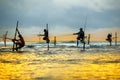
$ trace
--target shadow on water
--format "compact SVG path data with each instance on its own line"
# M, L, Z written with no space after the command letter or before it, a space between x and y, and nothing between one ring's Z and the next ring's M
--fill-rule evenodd
M94 59L93 64L99 64L112 63L120 63L120 59L116 59L118 60L111 60L103 61L95 60Z
M52 80L48 77L38 77L33 80Z
M63 80L59 77L60 78L56 77L49 76L45 77L37 77L33 79L35 80Z
M106 63L120 63L120 59L116 60L112 61L113 60L109 61L106 61Z
M6 63L17 64L21 64L20 61L12 61L0 59L1 64L2 63Z
M64 60L58 59L49 59L45 60L33 60L27 65L32 65L46 63L51 63L64 64L79 64L79 63L84 61L84 62L88 63L87 62L93 61L90 59L68 59Z
M31 51L18 51L6 50L0 50L0 53L1 51L0 56L2 52L3 53L13 53L20 54L18 53L22 54L31 53Z

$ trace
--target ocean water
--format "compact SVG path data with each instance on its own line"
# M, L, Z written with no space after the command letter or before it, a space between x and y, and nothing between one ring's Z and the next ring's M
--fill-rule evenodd
M83 48L83 44L81 43L79 43L78 47L77 46L76 41L71 41L73 42L70 41L66 42L68 41L64 42L57 42L55 47L54 44L55 43L50 43L49 45L51 48L58 47L74 47L75 49L75 47L78 48ZM105 47L111 45L107 42L92 42L89 44L88 45L86 41L85 47L88 48L97 48L102 47L100 48ZM44 46L44 48L48 46L48 44L47 44L44 42L26 42L26 47L39 47L43 48ZM6 44L7 46L11 46L14 44L11 42L7 42ZM0 42L0 46L4 46L4 42ZM117 42L117 46L120 46L120 42ZM112 46L115 46L115 44L113 41Z
M53 46L55 45L51 43L50 45L50 49L48 52L47 48L47 44L46 43L42 43L30 42L25 44L27 45L18 52L12 52L10 48L12 48L12 43L10 42L6 44L10 47L5 48L3 47L4 43L0 41L0 80L120 80L120 42L116 47L113 42L112 46L109 46L109 43L105 42L91 42L90 45L87 45L86 43L86 47L85 51L83 51L82 46L82 44L79 45L79 47L76 47L76 43L74 42L61 42L57 43L56 47Z

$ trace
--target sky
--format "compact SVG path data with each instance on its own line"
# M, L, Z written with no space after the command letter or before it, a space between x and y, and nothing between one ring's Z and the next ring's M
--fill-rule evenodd
M79 32L79 28L84 27L85 21L87 16L87 21L85 31L88 35L88 33L92 34L92 37L99 39L105 38L108 32L112 32L114 35L114 32L118 32L118 36L120 36L120 4L120 0L0 0L0 36L2 36L7 30L9 34L8 35L9 37L13 37L15 32L15 28L17 20L19 21L19 29L23 36L28 37L36 37L36 35L40 33L42 34L43 33L43 29L47 27L46 26L47 22L49 25L49 30L50 36L63 36L67 38L69 33L69 35L71 35L75 32Z

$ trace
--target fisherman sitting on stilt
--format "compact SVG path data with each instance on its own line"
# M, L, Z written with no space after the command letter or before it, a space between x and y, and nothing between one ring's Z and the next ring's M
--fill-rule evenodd
M18 29L17 30L19 39L12 39L13 43L17 44L16 45L16 49L15 47L16 51L17 51L23 47L25 46L25 42L24 39L20 33Z
M81 30L77 33L73 33L73 35L78 35L77 40L77 47L78 45L78 40L79 40L83 43L85 44L84 37L84 32L82 28L79 29Z
M107 40L109 43L110 41L110 45L111 47L112 37L112 33L108 33L106 41Z
M48 34L48 30L44 29L44 34L42 35L41 33L40 36L44 36L43 39L44 41L45 39L47 44L48 43L50 42Z

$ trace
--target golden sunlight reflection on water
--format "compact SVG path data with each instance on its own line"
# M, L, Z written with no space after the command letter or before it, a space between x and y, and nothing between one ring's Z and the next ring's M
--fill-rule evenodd
M95 54L89 53L82 53L75 51L71 54L72 53L49 54L37 54L33 52L29 53L25 52L26 53L19 53L5 52L1 52L0 55L0 80L7 80L11 79L23 80L82 80L80 79L89 80L100 80L98 79L107 80L119 80L120 78L120 56L119 52L105 53L93 53Z

